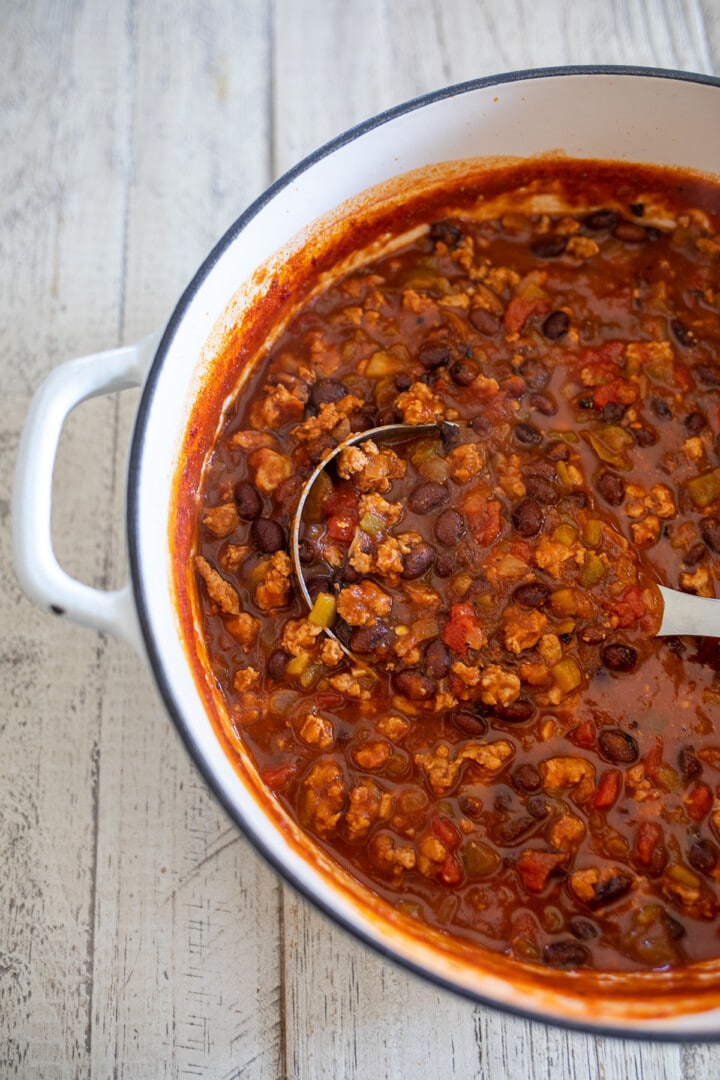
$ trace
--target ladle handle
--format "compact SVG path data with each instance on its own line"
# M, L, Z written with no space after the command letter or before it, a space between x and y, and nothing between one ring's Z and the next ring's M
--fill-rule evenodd
M663 618L657 636L689 635L720 638L720 599L701 597L660 586L659 588L664 604Z

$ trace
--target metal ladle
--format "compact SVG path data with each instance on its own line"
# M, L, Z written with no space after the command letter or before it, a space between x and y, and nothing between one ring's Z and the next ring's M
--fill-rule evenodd
M380 426L351 435L330 451L314 470L302 489L292 525L290 551L293 566L302 597L310 610L314 605L306 585L299 551L300 531L305 503L318 477L345 448L371 439L375 442L414 436L431 431L439 431L439 423L415 425L400 423ZM720 599L701 597L662 586L657 586L663 602L663 616L656 636L703 636L720 638ZM354 661L358 660L329 627L325 631L337 641L345 653Z

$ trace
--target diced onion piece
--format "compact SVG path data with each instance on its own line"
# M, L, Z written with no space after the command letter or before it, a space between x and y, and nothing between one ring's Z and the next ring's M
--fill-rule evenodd
M336 616L336 599L331 593L320 592L316 597L313 607L308 616L309 621L318 626L325 628L329 628L334 624Z
M564 658L552 667L552 672L556 682L563 693L566 694L578 688L582 683L582 674L578 665L573 657L569 656Z

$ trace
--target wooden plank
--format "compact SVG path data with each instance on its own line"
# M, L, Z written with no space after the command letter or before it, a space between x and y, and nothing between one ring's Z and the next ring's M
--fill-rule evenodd
M0 295L0 352L4 363L0 482L3 517L7 522L9 483L20 427L33 388L51 367L77 353L115 343L121 268L120 223L124 180L111 165L122 136L122 97L124 85L123 3L110 9L58 7L51 16L39 5L15 5L4 9L0 172L3 285ZM94 832L105 642L39 614L20 594L11 569L8 530L0 532L0 578L5 601L1 618L0 677L6 691L0 761L0 849L4 858L0 887L0 1075L66 1077L82 1072L91 1035L92 956L95 853ZM87 580L101 585L107 577L105 534L109 512L114 435L112 402L95 402L66 431L56 473L54 525L63 562ZM108 33L117 43L103 65L89 63ZM91 477L84 472L90 446L98 466ZM102 124L96 123L98 101L106 108Z
M142 664L125 649L112 647L106 668L106 695L103 703L98 823L97 906L94 971L96 1025L91 1054L92 1076L110 1076L123 1069L133 1076L173 1077L220 1076L264 1077L278 1075L281 1049L279 886L276 879L229 821L206 787L156 699ZM268 181L267 145L269 20L264 4L215 2L188 4L179 19L173 2L136 6L130 28L134 72L131 129L126 153L131 172L126 211L122 339L131 341L163 322L194 271L227 226ZM121 476L136 403L129 394L119 401L116 467ZM117 537L122 534L122 485L118 484L113 502ZM114 544L113 567L122 566L122 545Z

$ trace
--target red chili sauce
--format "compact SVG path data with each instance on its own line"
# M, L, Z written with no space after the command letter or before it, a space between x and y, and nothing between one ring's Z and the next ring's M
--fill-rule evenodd
M563 969L637 970L681 965L720 955L720 676L720 652L713 640L655 638L661 612L657 583L713 597L720 568L720 202L717 189L695 186L690 204L672 181L646 206L647 176L628 171L623 196L596 181L592 204L580 213L506 213L498 220L480 220L466 191L464 212L429 221L419 238L341 277L298 310L260 365L213 448L199 502L195 566L208 655L237 730L282 807L332 856L377 895L420 923L525 961ZM309 614L293 578L288 533L302 484L322 458L352 434L393 422L438 423L432 433L345 448L316 482L303 518L301 555L314 606ZM325 626L353 652L349 659Z

